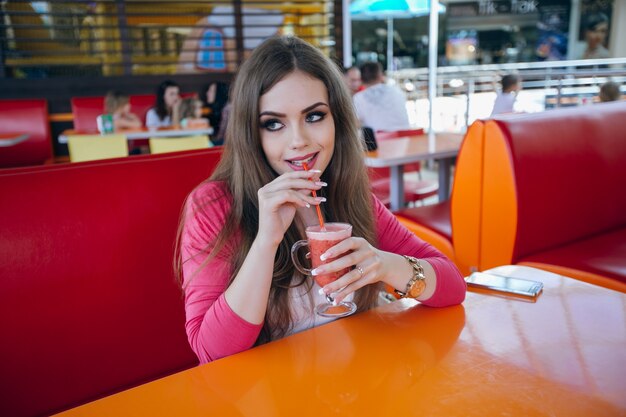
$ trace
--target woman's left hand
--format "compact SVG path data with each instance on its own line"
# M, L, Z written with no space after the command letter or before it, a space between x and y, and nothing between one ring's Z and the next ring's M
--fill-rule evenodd
M329 249L321 258L325 259L339 257L333 261L318 267L314 270L314 275L317 275L339 271L345 268L355 268L335 281L324 286L323 290L326 295L332 295L334 299L337 303L341 302L346 296L362 287L366 285L375 283L383 280L387 274L385 267L385 253L375 248L365 239L358 237L351 237L346 239Z

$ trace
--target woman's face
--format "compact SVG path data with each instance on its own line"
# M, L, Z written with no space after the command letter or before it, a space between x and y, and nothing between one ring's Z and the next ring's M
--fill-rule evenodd
M589 48L594 49L603 44L605 41L608 31L608 23L605 22L597 24L592 30L586 30L586 40Z
M173 107L176 102L180 101L180 96L179 87L173 86L171 86L166 88L164 95L164 100L165 104L168 109Z
M329 163L334 151L335 137L335 125L329 105L328 92L323 82L300 71L295 71L285 77L260 97L259 107L260 111L259 118L261 142L263 150L270 165L279 175L291 171L304 169L303 162L307 163L309 169L317 169L323 172Z

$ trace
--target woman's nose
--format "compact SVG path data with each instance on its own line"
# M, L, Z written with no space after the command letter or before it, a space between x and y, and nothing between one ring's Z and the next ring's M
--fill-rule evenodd
M291 133L292 133L290 144L292 149L296 149L304 147L309 144L309 140L307 135L305 129L299 126L294 126Z

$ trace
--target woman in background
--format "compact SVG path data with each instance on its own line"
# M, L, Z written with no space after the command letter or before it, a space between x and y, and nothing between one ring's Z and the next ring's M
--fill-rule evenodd
M153 129L163 127L177 126L180 122L180 102L181 104L180 88L178 84L170 80L165 80L157 88L155 107L151 108L146 115L146 127Z
M609 26L609 18L603 13L595 13L587 16L585 23L585 30L584 34L586 43L586 48L581 59L597 59L610 58L610 54L604 45L608 34Z
M142 127L142 123L138 116L131 112L131 108L129 96L118 91L109 91L105 97L105 102L104 100L106 114L111 115L113 126L113 131L132 129L138 129Z
M183 129L205 129L209 127L209 123L207 119L202 116L203 103L197 98L193 97L189 97L181 100L181 120L180 124Z
M217 145L223 144L227 125L231 107L229 100L229 85L223 82L217 81L218 82L213 82L207 86L205 94L203 96L206 100L206 104L209 109L209 122L214 130L214 136L211 141Z

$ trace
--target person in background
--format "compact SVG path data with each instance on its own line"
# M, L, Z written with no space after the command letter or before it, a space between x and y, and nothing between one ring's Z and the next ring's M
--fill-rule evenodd
M180 107L181 120L180 124L183 129L204 129L209 127L209 122L206 118L202 117L203 103L198 98L192 97L182 99Z
M584 27L584 33L586 44L586 48L582 55L582 59L597 59L610 58L610 54L604 45L608 34L609 26L609 18L603 13L594 13L586 16Z
M163 127L177 126L180 122L180 102L181 104L180 88L178 84L170 80L165 80L158 86L156 96L156 102L155 107L151 108L146 115L146 127L153 129Z
M621 93L619 84L611 81L607 81L600 88L599 96L600 102L604 102L617 101L621 99Z
M129 99L129 95L114 90L107 93L104 101L105 113L111 117L113 127L113 131L132 129L138 129L142 127L142 122L136 114L132 113ZM101 124L102 117L100 116L99 124Z
M383 284L413 295L425 305L435 307L460 304L465 296L465 282L456 266L438 251L402 226L391 212L371 194L357 119L339 68L317 48L293 36L271 37L256 48L240 67L233 89L232 111L221 161L212 176L194 189L186 200L180 224L176 247L177 273L184 291L187 335L192 348L203 364L333 320L316 315L312 308L331 294L336 303L353 298L360 312L374 307L380 300L379 294ZM353 225L353 235L327 250L324 256L335 260L316 269L313 274L351 270L317 291L311 276L298 272L291 261L290 249L297 240L303 239L305 226L319 225L315 207L320 207L327 222L347 222ZM420 291L408 291L419 275ZM414 269L416 265L423 267L425 279ZM310 170L304 170L304 162L308 163Z
M508 113L514 113L514 107L518 92L522 89L521 78L517 75L513 74L509 74L502 77L501 81L502 89L497 94L491 116Z
M406 108L406 98L404 93L398 87L386 84L381 64L377 62L369 62L362 65L360 69L364 90L355 94L353 97L354 104L357 116L362 126L370 127L375 131L391 131L409 129L410 125Z
M364 89L362 84L361 73L360 68L353 66L348 68L344 69L344 79L352 95L353 95L360 91Z
M227 121L228 115L223 116L224 110L229 104L229 84L219 81L209 83L201 97L206 100L205 104L209 110L209 114L208 116L210 124L214 129L216 139L220 138L223 142ZM223 128L222 125L222 120L224 120Z
M225 140L227 127L228 127L228 122L232 107L232 103L228 102L221 111L221 115L220 119L219 128L217 132L212 140L215 145L223 145Z

